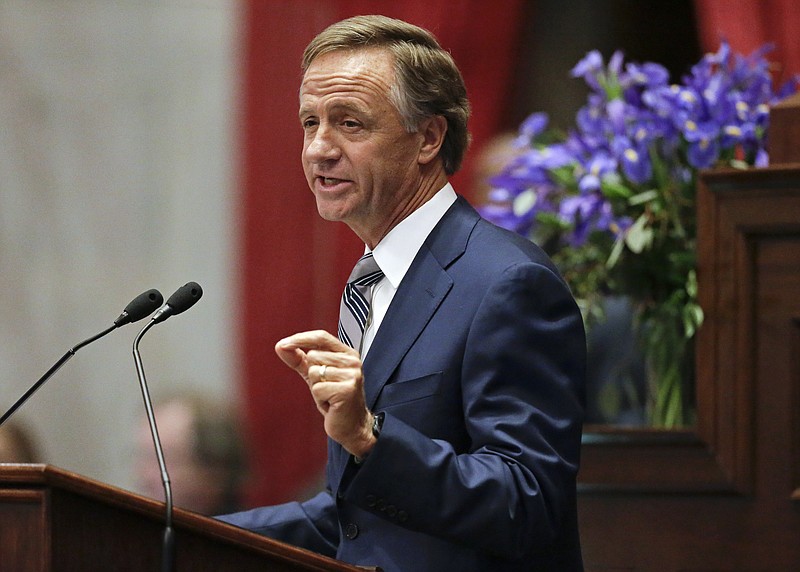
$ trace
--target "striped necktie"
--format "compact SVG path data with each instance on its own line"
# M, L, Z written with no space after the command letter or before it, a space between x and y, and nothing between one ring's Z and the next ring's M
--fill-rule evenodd
M371 300L370 287L382 279L384 275L373 257L372 252L368 252L359 259L349 277L341 301L338 334L340 340L351 347L361 351L361 344L364 332L369 318Z

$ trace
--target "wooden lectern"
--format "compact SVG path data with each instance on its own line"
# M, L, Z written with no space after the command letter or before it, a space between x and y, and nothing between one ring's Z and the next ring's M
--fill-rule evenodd
M157 571L161 569L162 541L164 525L164 504L51 466L43 465L0 464L0 572L117 571ZM213 519L175 508L173 518L175 534L175 571L259 571L293 572L306 571L361 572L365 570L231 526Z

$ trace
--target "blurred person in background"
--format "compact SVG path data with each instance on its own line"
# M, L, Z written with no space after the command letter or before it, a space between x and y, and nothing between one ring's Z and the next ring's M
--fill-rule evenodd
M0 463L33 463L40 462L41 458L34 438L27 427L21 424L10 421L0 427Z
M235 510L240 506L242 491L247 473L242 440L237 417L231 409L212 400L196 394L175 395L153 405L156 423L171 484L174 506L206 515ZM165 495L149 425L144 415L136 433L136 454L134 471L137 492L161 501Z

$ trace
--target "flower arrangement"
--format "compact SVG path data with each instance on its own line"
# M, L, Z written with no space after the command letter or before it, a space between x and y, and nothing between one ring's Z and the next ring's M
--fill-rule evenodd
M696 265L695 190L697 171L722 165L738 168L767 165L766 139L770 106L794 92L799 82L796 76L774 93L765 47L746 57L734 53L724 41L717 52L705 55L678 84L670 84L667 69L656 63L625 63L622 52L615 52L606 65L599 51L590 52L571 70L571 76L584 79L589 89L588 102L577 112L575 128L564 134L547 130L548 116L536 112L522 123L515 143L516 151L500 174L491 180L493 188L482 211L486 218L533 239L550 251L579 303L588 327L602 317L603 297L611 293L627 295L636 305L637 329L648 364L652 398L648 406L649 421L654 426L674 427L691 423L691 413L685 402L682 365L704 315L697 301Z

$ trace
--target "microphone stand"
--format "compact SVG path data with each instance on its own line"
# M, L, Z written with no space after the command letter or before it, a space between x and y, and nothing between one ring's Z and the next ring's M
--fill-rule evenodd
M140 386L148 419L150 429L156 453L161 474L161 478L165 494L165 527L162 545L162 572L169 572L173 569L175 556L174 546L175 546L174 532L172 524L173 516L173 506L171 485L157 428L156 421L141 359L138 347L140 341L143 336L156 322L152 320L139 332L133 343L133 354Z
M0 426L40 388L53 375L71 358L75 355L78 350L104 336L118 327L116 323L105 330L83 341L69 349L47 372L18 399L0 418Z

